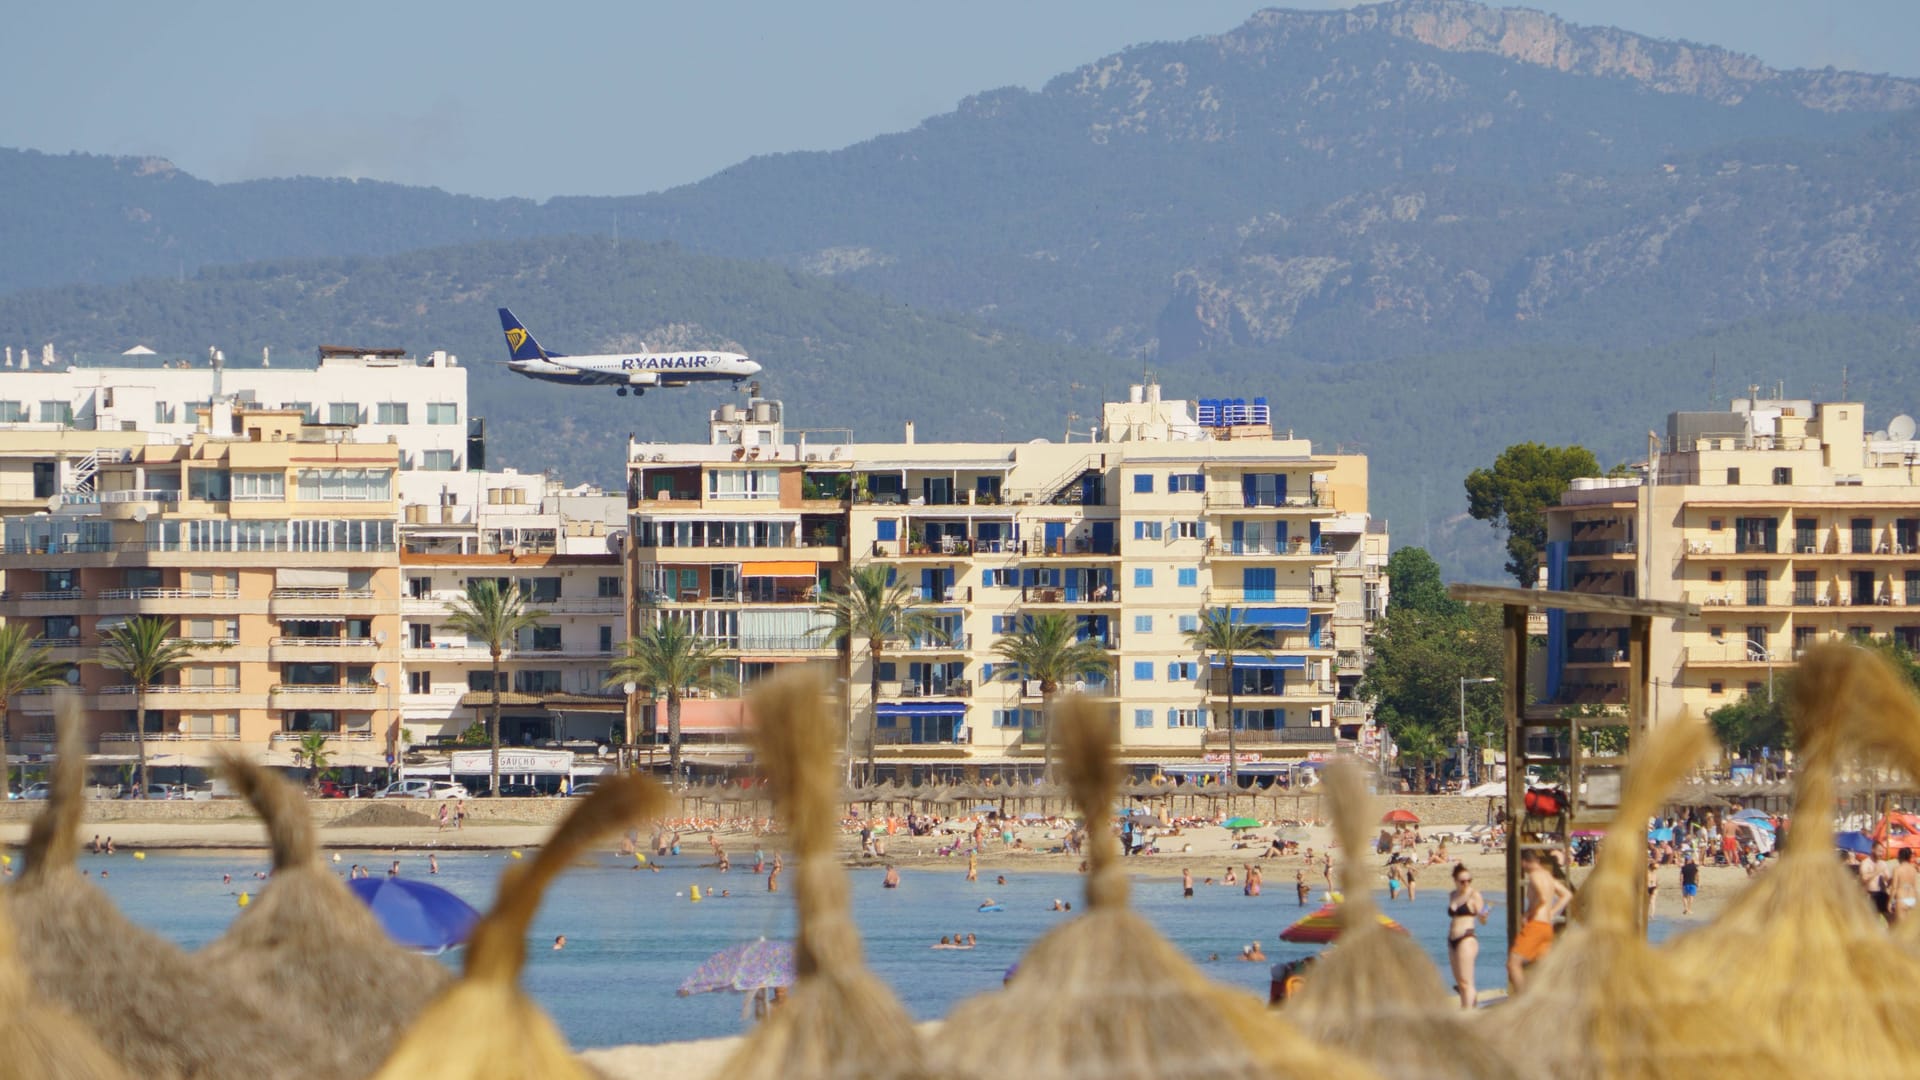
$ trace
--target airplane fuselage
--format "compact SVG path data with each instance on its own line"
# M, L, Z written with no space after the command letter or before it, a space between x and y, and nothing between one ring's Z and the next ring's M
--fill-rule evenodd
M740 353L703 351L682 353L649 353L551 357L546 359L508 362L510 370L532 378L565 384L651 386L700 381L741 380L758 373L761 366Z

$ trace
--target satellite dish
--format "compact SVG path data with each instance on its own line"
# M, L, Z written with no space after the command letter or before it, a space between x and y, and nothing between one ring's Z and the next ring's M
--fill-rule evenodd
M1914 436L1916 431L1916 421L1911 415L1901 414L1891 420L1888 426L1888 433L1891 439L1903 442L1911 440Z
M144 522L150 517L150 511L145 505L136 506L132 512L132 519L136 522Z
M623 684L624 693L630 696L637 692L638 688L638 684L632 681L628 681Z
M80 681L81 677L78 667L69 667L65 674L65 681L70 685L78 685Z
M61 505L62 501L62 495L56 494L49 497L47 501L47 511L50 513L57 512Z
M382 630L375 633L374 638L377 645L384 645L388 635L386 631Z
M376 669L373 673L373 680L376 685L382 687L386 686L388 681L386 673L383 669Z

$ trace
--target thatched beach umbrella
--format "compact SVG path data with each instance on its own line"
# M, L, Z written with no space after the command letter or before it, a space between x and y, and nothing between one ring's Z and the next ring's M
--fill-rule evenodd
M1715 1070L1724 1062L1735 1062L1756 1077L1780 1076L1780 1061L1755 1045L1742 1025L1724 1024L1729 1016L1717 1002L1692 999L1666 953L1647 946L1637 916L1645 900L1646 824L1675 782L1698 764L1712 741L1702 724L1685 719L1655 728L1635 747L1615 821L1580 892L1576 923L1533 970L1522 993L1485 1016L1486 1033L1516 1061L1547 1075L1575 1080L1605 1080L1728 1075ZM1685 1010L1698 1010L1724 1022L1684 1035L1676 1025ZM1580 1033L1578 1038L1542 1039L1542 1030Z
M35 992L17 954L14 933L5 904L0 904L0 1076L12 1080L126 1080L126 1073L84 1024L58 1005L44 1000Z
M147 1079L296 1076L298 1063L287 1061L267 1043L267 1035L288 1021L268 1012L273 1003L245 993L246 988L208 978L201 965L170 942L131 923L76 867L85 795L86 755L79 704L71 697L59 705L57 754L47 804L31 825L18 884L4 891L16 932L18 953L38 995L85 1019L103 1046L133 1075Z
M733 1080L775 1080L786 1077L915 1080L926 1075L920 1043L910 1017L889 989L864 967L860 937L852 916L848 879L834 855L837 725L828 712L825 680L813 670L795 670L764 681L753 694L749 708L756 721L755 742L759 761L769 778L778 816L785 820L795 857L793 894L798 914L795 955L798 978L789 994L747 1038L718 1074Z
M320 859L313 820L303 795L287 780L252 762L230 755L222 765L228 780L266 822L272 851L274 876L220 938L200 952L206 979L242 987L300 1022L279 1025L270 1034L280 1053L305 1077L359 1080L371 1073L423 1007L452 981L448 969L434 960L396 945L368 909Z
M1366 863L1367 833L1373 820L1359 767L1344 761L1325 771L1325 787L1341 848L1341 929L1337 944L1319 959L1301 991L1287 1002L1286 1012L1305 1032L1363 1058L1389 1080L1507 1080L1520 1076L1508 1060L1464 1019L1424 950L1402 931L1384 924L1372 893L1372 874Z
M1126 906L1130 882L1108 819L1117 782L1111 728L1098 706L1076 695L1060 703L1053 723L1063 751L1060 759L1077 804L1090 826L1086 912L1046 933L1029 949L1006 988L965 1001L952 1011L930 1048L930 1063L939 1075L957 1080L1063 1080L1098 1077L1104 1080L1241 1080L1337 1080L1375 1075L1360 1063L1314 1043L1252 996L1212 983L1145 919Z
M1858 880L1834 855L1834 776L1843 752L1887 742L1887 726L1920 727L1920 712L1907 685L1876 652L1839 643L1810 650L1799 663L1790 703L1798 758L1792 826L1778 864L1761 874L1711 925L1677 940L1671 949L1675 968L1692 983L1694 998L1713 1002L1713 1015L1692 1015L1686 1031L1697 1036L1735 1016L1750 1038L1776 1048L1798 1076L1855 1076L1920 1056L1920 1031L1911 1016L1913 986L1920 985L1920 962L1908 951L1889 947L1889 936L1870 906Z
M594 1075L575 1059L559 1030L520 988L517 981L524 962L528 928L549 883L600 839L662 814L668 804L664 789L644 776L624 776L601 782L562 822L530 861L508 868L492 910L476 928L467 949L464 977L427 1005L372 1080L592 1080Z

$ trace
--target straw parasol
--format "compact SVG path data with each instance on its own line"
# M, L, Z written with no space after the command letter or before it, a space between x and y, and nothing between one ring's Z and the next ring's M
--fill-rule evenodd
M85 795L84 719L77 698L62 695L57 718L58 755L52 768L50 798L29 829L25 866L15 887L3 890L17 934L18 954L40 998L57 1003L91 1025L101 1044L134 1076L159 1078L296 1075L291 1064L266 1043L263 1033L286 1025L285 1018L267 1015L267 1005L227 983L207 978L205 971L172 943L133 924L76 867Z
M208 980L249 988L252 995L301 1022L279 1025L269 1034L279 1052L307 1077L357 1080L368 1075L427 1002L451 982L449 970L435 960L397 946L370 911L320 859L313 821L302 793L284 778L236 755L226 755L221 766L228 780L265 821L273 857L272 880L221 936L200 953Z
M1104 1080L1183 1080L1190 1077L1343 1080L1375 1074L1341 1053L1320 1047L1251 996L1211 982L1148 921L1126 907L1130 884L1107 819L1117 782L1111 724L1097 705L1076 694L1059 703L1054 722L1073 799L1090 825L1086 913L1049 931L1030 948L1006 987L957 1005L929 1048L936 1072L956 1080L1100 1078Z
M1920 982L1920 963L1909 952L1888 947L1889 937L1857 882L1834 855L1834 780L1843 751L1887 743L1889 725L1920 726L1920 712L1907 685L1877 653L1839 643L1811 649L1801 661L1790 698L1798 756L1793 821L1783 855L1710 925L1672 945L1674 968L1691 981L1695 998L1715 1000L1717 1015L1690 1015L1687 1031L1693 1035L1738 1016L1741 1027L1775 1047L1798 1075L1858 1075L1920 1054L1920 1030L1911 1025L1911 988Z
M508 868L493 908L475 931L468 947L464 977L433 1000L399 1042L372 1080L517 1080L536 1076L548 1080L591 1080L593 1075L574 1058L559 1030L518 986L529 925L549 883L599 839L661 814L669 803L664 789L647 777L627 776L601 782L560 824L532 860Z
M1341 930L1337 946L1322 955L1302 990L1287 1002L1287 1013L1308 1033L1361 1057L1391 1080L1502 1080L1519 1074L1480 1033L1463 1022L1430 958L1404 933L1382 923L1382 915L1373 897L1371 875L1364 858L1369 819L1366 790L1358 766L1343 761L1326 770L1324 783L1341 848Z
M18 958L12 925L5 904L0 902L0 1047L4 1047L4 1059L0 1059L0 1076L52 1080L125 1080L126 1074L81 1022L56 1004L39 1000Z
M1487 1035L1510 1056L1545 1075L1583 1080L1677 1077L1713 1071L1723 1061L1736 1062L1756 1076L1777 1076L1779 1062L1753 1047L1739 1026L1724 1022L1735 1014L1690 998L1678 985L1667 955L1647 947L1638 925L1638 907L1644 903L1645 825L1678 779L1698 763L1712 741L1700 722L1684 719L1652 730L1634 752L1615 821L1580 894L1579 921L1536 966L1523 993L1486 1016ZM1674 1025L1683 1008L1714 1015L1717 1023L1682 1042ZM1542 1031L1580 1032L1581 1038L1542 1038Z
M751 1034L719 1072L733 1080L773 1080L787 1076L876 1080L925 1077L922 1050L910 1017L889 989L864 967L861 941L852 917L848 878L835 856L836 815L831 796L835 784L838 728L826 709L827 687L819 672L798 669L767 680L753 694L748 710L756 718L755 751L769 778L778 813L786 821L795 857L793 893L798 914L795 955L798 978L787 998Z

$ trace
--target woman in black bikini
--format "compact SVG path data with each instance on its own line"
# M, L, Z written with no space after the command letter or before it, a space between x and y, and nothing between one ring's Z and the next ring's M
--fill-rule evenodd
M1475 924L1484 925L1488 919L1488 905L1482 893L1472 886L1472 874L1464 864L1456 864L1452 872L1454 888L1446 900L1449 919L1447 943L1452 971L1463 1008L1472 1009L1477 1003L1474 969L1479 950Z

